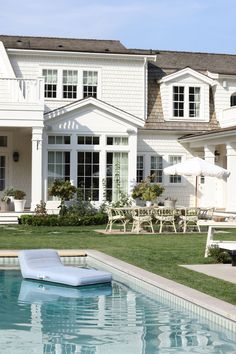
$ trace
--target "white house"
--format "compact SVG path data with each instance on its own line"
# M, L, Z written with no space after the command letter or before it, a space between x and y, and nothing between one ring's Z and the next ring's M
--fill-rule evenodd
M162 169L166 166L194 156L199 156L230 170L231 174L227 180L201 179L199 189L199 205L212 205L230 210L236 210L235 186L236 176L236 93L236 56L230 55L127 49L118 41L29 37L0 35L0 192L10 186L26 191L28 207L33 210L40 200L48 201L48 188L55 178L65 178L81 189L85 199L89 198L98 203L116 198L116 180L118 175L122 189L130 193L135 182L155 172L157 182L166 186L163 198L167 196L176 197L181 205L192 205L194 201L194 179L177 176L165 176Z

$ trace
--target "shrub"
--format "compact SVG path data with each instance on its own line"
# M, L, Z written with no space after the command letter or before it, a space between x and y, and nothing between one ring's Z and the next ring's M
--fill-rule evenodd
M149 176L144 180L136 185L133 189L132 194L132 198L136 199L137 198L138 198L145 201L152 201L154 200L163 193L164 189L164 187L156 183L153 183L152 180L153 180L155 176L153 175L151 176Z
M231 258L230 254L226 251L222 251L218 246L211 246L213 247L209 247L208 251L208 255L217 263L231 263Z
M57 215L22 215L20 218L20 223L24 225L35 226L78 226L85 225L83 226L90 225L101 225L106 223L107 221L107 215L103 213L97 213L93 215L78 216L80 215L67 215L63 216Z

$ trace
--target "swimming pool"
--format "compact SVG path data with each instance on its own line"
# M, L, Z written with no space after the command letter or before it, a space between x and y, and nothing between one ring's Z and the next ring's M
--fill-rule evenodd
M236 334L223 329L210 321L202 318L169 301L163 301L163 298L149 294L134 287L127 285L125 281L113 281L112 285L105 284L80 288L75 288L22 279L19 270L0 270L0 353L10 353L77 354L141 354L198 353L231 354L236 353Z

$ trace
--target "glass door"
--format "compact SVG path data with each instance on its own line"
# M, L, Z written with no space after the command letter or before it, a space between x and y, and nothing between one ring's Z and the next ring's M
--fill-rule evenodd
M6 156L0 154L0 192L4 190L6 186Z

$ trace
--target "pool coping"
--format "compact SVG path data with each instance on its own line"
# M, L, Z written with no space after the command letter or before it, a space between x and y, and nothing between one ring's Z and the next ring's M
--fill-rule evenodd
M108 266L112 269L125 274L145 283L149 286L153 286L169 293L183 300L191 303L215 314L223 317L228 320L233 321L236 326L236 306L214 297L203 293L199 291L181 284L135 266L99 251L90 249L82 250L74 249L72 250L57 250L61 257L87 257L92 260L97 261L104 265L104 267ZM0 250L0 258L17 258L18 256L19 250Z

